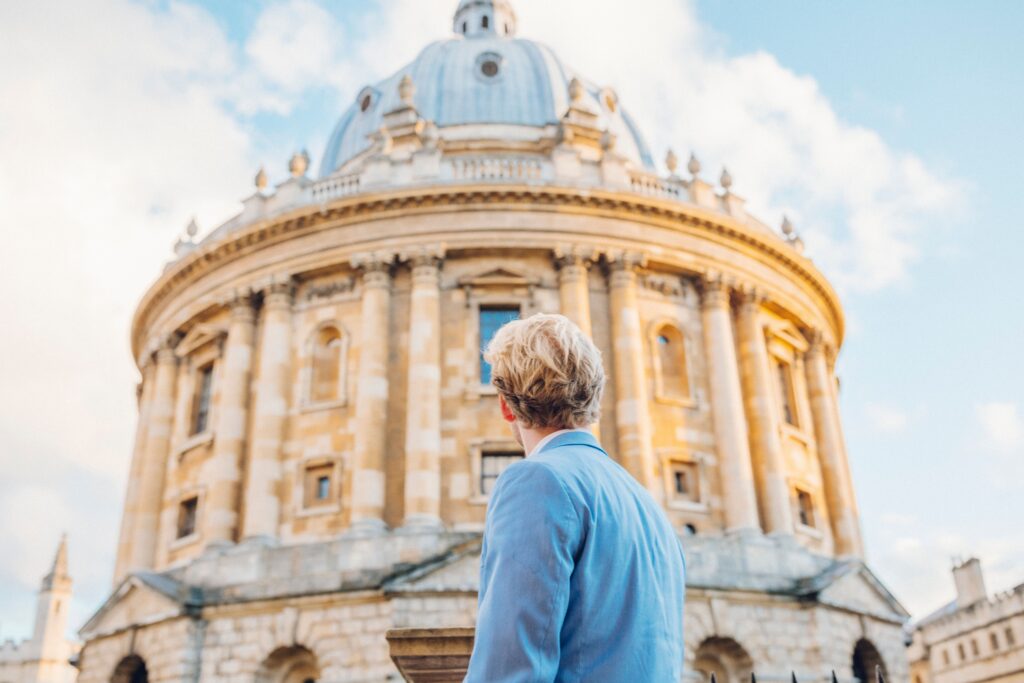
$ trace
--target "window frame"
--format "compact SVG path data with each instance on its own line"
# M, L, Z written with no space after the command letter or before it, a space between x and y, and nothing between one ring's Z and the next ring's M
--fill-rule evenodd
M295 517L301 518L335 514L340 513L342 509L343 480L342 457L338 455L320 455L306 458L296 463L296 473L294 491L294 503ZM310 483L310 473L314 470L321 470L328 471L331 478L331 491L327 501L320 504L310 504L311 499L308 494L316 494L316 490L311 491L307 488ZM318 485L313 479L313 486Z
M709 513L709 502L711 495L708 467L711 457L706 453L677 448L657 449L656 454L661 462L663 480L665 507L672 510L701 513ZM692 500L683 499L676 496L674 471L676 465L682 465L692 470L695 476L696 499Z
M179 357L182 361L185 374L185 381L179 384L180 396L175 408L175 441L174 452L180 461L191 450L210 443L214 440L222 375L223 335L219 335L204 340L188 348L179 349ZM197 398L199 374L206 367L212 367L210 398L206 428L200 432L194 432L194 418Z
M654 400L660 403L688 408L694 408L698 406L694 384L693 355L696 351L696 346L691 335L680 320L664 317L653 320L648 326L648 341L652 372L654 379ZM659 349L659 340L662 330L666 327L671 327L679 334L683 347L683 365L682 369L686 386L687 395L674 395L666 391L663 371Z
M465 287L466 306L469 319L466 328L466 357L464 369L466 380L465 398L470 400L485 396L497 396L497 391L491 383L483 384L481 375L482 361L481 355L482 351L480 321L481 308L506 306L510 307L517 306L520 311L520 318L524 318L535 312L529 294L520 296L508 293L494 294L474 286Z
M311 412L348 406L349 359L351 336L345 325L336 319L320 321L307 335L304 347L304 357L302 361L301 392L299 405L301 412ZM336 398L325 400L314 400L313 394L315 375L316 351L319 335L329 328L333 328L339 334L337 392Z
M202 486L193 486L181 490L173 497L174 503L173 533L168 544L168 551L175 551L202 541L205 516L206 488ZM190 535L179 536L179 518L182 504L191 499L196 499L196 506L193 531Z
M483 472L483 463L484 455L488 453L522 453L525 459L525 454L522 448L517 442L510 438L502 439L486 438L482 439L474 439L470 444L470 492L467 502L474 505L487 505L491 495L483 492L482 486Z

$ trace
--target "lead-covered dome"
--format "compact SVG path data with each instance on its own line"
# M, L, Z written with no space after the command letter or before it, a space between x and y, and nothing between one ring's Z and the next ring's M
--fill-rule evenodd
M330 176L372 146L370 137L382 127L384 115L402 105L398 86L406 75L415 83L414 105L424 119L434 122L442 131L460 126L488 126L476 132L481 138L519 140L529 135L529 130L558 124L570 105L569 85L575 77L584 85L583 105L598 115L597 125L615 138L615 151L639 167L654 168L652 157L634 121L620 105L613 89L597 86L570 69L545 45L515 37L516 17L506 0L461 0L453 20L454 38L429 44L414 61L383 81L362 89L338 123L326 147L321 167L321 177Z

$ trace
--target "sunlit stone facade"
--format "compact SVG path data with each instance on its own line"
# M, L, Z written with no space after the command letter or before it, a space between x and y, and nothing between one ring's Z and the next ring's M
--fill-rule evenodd
M474 621L480 545L489 486L518 449L501 420L479 351L494 316L560 311L577 322L601 348L610 380L598 429L602 443L663 505L687 547L686 668L737 681L755 667L763 680L835 670L842 681L880 663L895 681L907 675L899 627L907 615L864 565L858 516L841 427L833 363L844 333L841 304L788 225L780 234L750 215L724 172L718 188L703 179L693 158L683 178L670 154L668 176L656 173L645 143L614 91L577 76L544 46L517 38L515 14L505 0L462 0L454 18L455 37L430 45L406 69L358 93L324 151L320 178L310 178L306 153L294 155L287 180L271 188L262 169L241 213L195 244L193 230L137 308L131 337L140 371L138 432L125 505L113 595L85 626L80 681L375 681L396 679L383 632L403 626L471 626Z

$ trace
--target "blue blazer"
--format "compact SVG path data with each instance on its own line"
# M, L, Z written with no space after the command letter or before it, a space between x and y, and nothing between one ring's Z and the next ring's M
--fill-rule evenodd
M602 450L593 434L575 431L559 435L530 457L509 466L498 478L489 503L483 540L475 642L466 683L531 683L543 681L606 683L678 683L683 661L683 611L685 587L685 565L681 544L663 510L634 478Z

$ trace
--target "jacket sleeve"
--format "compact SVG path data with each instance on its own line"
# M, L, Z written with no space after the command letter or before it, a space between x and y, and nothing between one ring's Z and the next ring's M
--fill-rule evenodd
M478 613L474 648L467 676L466 683L529 683L554 680L559 668L561 629L566 613L574 561L581 538L581 522L562 483L547 465L524 459L511 466L499 477L488 508L482 550Z

